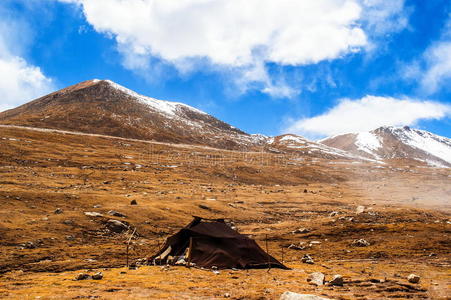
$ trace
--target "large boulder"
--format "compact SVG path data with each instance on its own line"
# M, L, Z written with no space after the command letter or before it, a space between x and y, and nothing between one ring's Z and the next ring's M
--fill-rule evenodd
M285 292L281 295L280 300L330 300L330 299L314 295L308 294L300 294L287 291L289 292Z

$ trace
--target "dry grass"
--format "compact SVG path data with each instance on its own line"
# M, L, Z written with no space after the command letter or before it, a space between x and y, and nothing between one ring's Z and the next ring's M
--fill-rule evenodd
M286 290L326 295L339 299L424 298L445 299L449 293L450 271L450 217L451 173L449 169L435 169L401 165L379 166L374 164L324 160L311 158L293 164L261 165L256 154L243 155L237 152L220 151L199 147L182 147L110 138L39 132L21 129L0 128L0 297L23 299L42 299L81 298L90 296L107 299L142 298L206 299L221 298L228 292L233 299L275 299ZM322 242L301 251L284 248L284 260L293 270L289 271L273 270L223 271L218 275L203 270L180 268L143 267L136 270L123 270L126 235L110 233L103 223L109 219L121 219L136 228L139 236L134 242L131 255L133 259L146 257L153 253L169 234L173 233L190 221L193 214L208 217L225 217L234 221L240 232L251 235L263 246L265 235L269 236L270 253L280 259L282 248L294 243L317 241ZM334 274L343 274L346 280L344 287L313 287L305 280L310 271L323 271L329 278ZM89 268L104 270L105 279L98 281L72 281L76 274ZM423 276L420 285L409 285L405 277L413 272ZM359 248L351 246L352 240L364 237L372 246ZM314 265L299 264L299 258L307 252L316 260ZM110 209L126 214L126 218L111 217L107 213ZM305 234L292 234L293 229L307 227L312 231ZM355 215L356 205L366 205L364 214ZM21 243L34 242L35 249L21 249ZM84 212L101 212L105 217L87 217ZM64 209L62 214L54 214L56 208ZM131 200L137 200L138 206L129 205ZM213 161L212 156L224 158ZM330 212L338 212L331 218Z

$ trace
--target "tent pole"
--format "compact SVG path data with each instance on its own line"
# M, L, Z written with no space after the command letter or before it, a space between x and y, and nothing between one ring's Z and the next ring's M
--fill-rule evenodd
M270 260L270 256L268 248L268 234L266 234L265 242L266 248L266 252L268 256L268 272L270 271L271 267Z
M189 241L188 256L188 266L190 269L191 265L191 259L192 243L192 238L191 236Z

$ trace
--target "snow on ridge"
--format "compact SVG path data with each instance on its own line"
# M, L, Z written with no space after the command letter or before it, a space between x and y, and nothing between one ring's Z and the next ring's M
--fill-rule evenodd
M298 143L303 144L307 143L305 142L307 141L303 138L299 136L291 135L286 135L282 137L281 137L279 141L286 141Z
M176 115L177 108L181 106L189 109L198 113L207 115L207 113L183 103L161 100L160 100L142 95L135 92L110 80L102 80L104 81L114 88L123 92L134 98L140 102L150 107L171 117L175 117ZM97 82L102 81L94 78L93 82Z
M373 152L381 148L382 146L381 142L378 136L371 132L361 132L356 134L355 143L355 144L359 150L370 154L376 158L379 159L380 157L376 154Z
M451 140L447 138L436 135L426 131L413 129L414 130L405 130L396 132L397 136L406 144L421 150L445 161L451 164Z

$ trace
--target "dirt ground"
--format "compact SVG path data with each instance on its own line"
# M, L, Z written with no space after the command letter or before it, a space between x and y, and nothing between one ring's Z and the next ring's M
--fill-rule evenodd
M129 299L147 298L198 299L277 299L286 291L321 295L334 299L449 299L451 282L451 200L451 170L398 163L383 164L276 155L215 150L210 148L171 145L113 138L45 132L14 128L0 128L0 298L25 299ZM131 243L130 262L154 254L167 237L191 221L193 215L211 218L225 218L236 226L239 232L251 236L264 248L267 240L269 253L288 265L293 270L221 270L219 274L194 268L147 266L132 270L126 269L126 242L131 232L115 233L108 229L107 220L114 219L124 222L137 232ZM327 280L339 273L345 278L344 286L313 286L307 280L308 274L317 271L324 272ZM79 272L93 273L103 271L104 280L73 281ZM411 272L422 276L419 284L409 283L406 278ZM308 253L316 263L312 265L301 263L300 258ZM371 244L366 247L352 246L355 239L365 239ZM120 212L126 217L110 216L109 210ZM299 228L308 228L307 233L292 233ZM364 212L356 213L357 206L365 206ZM100 216L89 216L85 212L96 212ZM288 248L293 244L305 249Z

